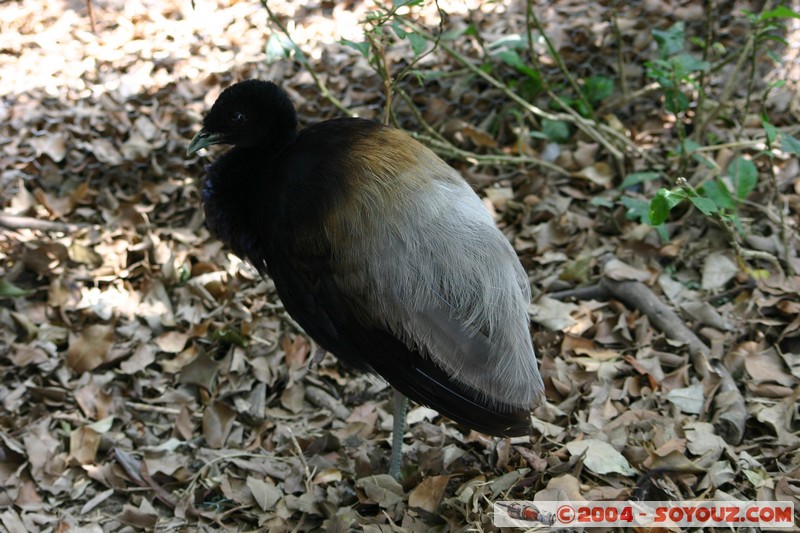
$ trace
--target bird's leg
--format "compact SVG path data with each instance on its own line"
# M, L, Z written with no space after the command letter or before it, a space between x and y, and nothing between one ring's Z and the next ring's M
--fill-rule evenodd
M394 394L394 417L393 422L392 445L389 474L395 479L399 481L400 469L402 462L402 452L403 436L405 429L405 421L409 403L408 398L395 389Z

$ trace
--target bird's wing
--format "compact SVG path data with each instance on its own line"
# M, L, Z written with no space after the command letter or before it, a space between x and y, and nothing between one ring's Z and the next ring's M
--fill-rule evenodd
M429 357L450 376L483 396L487 403L495 402L529 408L540 401L543 389L531 341L527 311L530 295L527 277L513 249L494 223L477 197L459 175L448 175L450 179L433 181L412 191L406 201L396 194L393 202L364 201L359 205L352 205L347 219L339 222L350 227L336 239L342 244L333 248L335 283L342 293L350 295L355 314L365 323L385 327L408 346ZM369 209L372 204L383 205L384 213L359 216L353 214ZM359 228L360 220L371 220L369 229Z
M376 324L366 325L356 310L351 295L344 294L328 265L311 260L307 256L289 261L274 262L269 271L287 311L319 344L345 362L359 369L376 372L403 394L417 402L434 408L447 417L475 430L488 434L502 436L525 435L531 433L529 409L489 400L481 392L452 379L451 375L431 358L425 356L402 340L387 328Z
M269 232L273 248L267 268L289 313L326 349L353 366L373 369L403 394L477 430L496 435L526 434L530 431L529 408L537 402L543 389L528 331L527 307L530 296L527 278L514 252L465 181L431 152L401 132L351 119L323 123L302 133L290 165L284 166L287 183L281 202L283 213ZM362 132L333 158L317 159L315 154L332 152L331 141L347 127Z

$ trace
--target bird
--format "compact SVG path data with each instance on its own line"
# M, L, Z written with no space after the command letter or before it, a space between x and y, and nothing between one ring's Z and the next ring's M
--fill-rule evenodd
M217 143L232 146L206 168L200 184L207 229L263 275L270 277L287 312L319 346L352 368L380 375L396 390L390 474L399 477L407 397L466 427L491 436L519 436L532 434L530 411L544 400L544 388L531 338L527 309L532 295L527 274L513 248L465 179L431 150L404 131L362 118L340 117L299 128L296 109L286 91L273 81L252 79L232 84L220 93L188 147L188 156Z

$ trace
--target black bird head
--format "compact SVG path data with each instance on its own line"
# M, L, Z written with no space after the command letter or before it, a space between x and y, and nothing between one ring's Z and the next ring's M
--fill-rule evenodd
M296 111L286 92L274 83L260 80L249 80L232 85L222 92L203 121L203 127L192 140L187 151L190 156L202 148L217 144L230 144L242 147L257 146L273 150L278 149L293 138L297 127Z

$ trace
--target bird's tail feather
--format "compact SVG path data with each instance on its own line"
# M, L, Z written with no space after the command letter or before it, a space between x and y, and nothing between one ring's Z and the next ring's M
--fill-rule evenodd
M519 436L532 434L532 430L529 410L499 402L488 398L478 390L453 380L445 371L430 359L410 349L388 333L374 331L374 334L381 337L380 342L372 335L369 344L374 351L377 346L383 348L383 353L375 353L368 359L372 369L383 377L397 390L414 401L435 409L445 416L474 430L493 436Z

